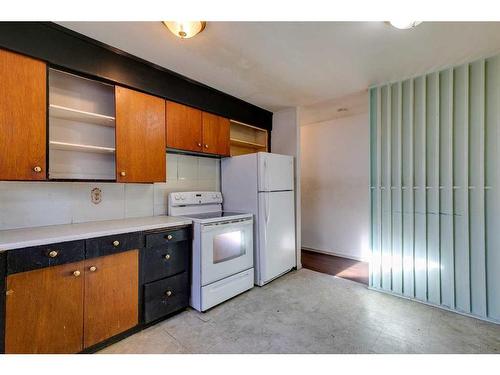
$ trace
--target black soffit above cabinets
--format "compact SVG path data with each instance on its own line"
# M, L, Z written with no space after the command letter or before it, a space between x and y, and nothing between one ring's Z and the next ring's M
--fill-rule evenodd
M128 87L190 106L225 117L253 125L268 130L272 130L272 112L266 110L166 69L51 22L0 22L0 47L45 61L53 66Z

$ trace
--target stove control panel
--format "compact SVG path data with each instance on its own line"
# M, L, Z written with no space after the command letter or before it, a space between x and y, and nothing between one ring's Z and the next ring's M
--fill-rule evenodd
M191 206L195 205L218 204L222 204L222 192L174 192L169 194L169 206Z

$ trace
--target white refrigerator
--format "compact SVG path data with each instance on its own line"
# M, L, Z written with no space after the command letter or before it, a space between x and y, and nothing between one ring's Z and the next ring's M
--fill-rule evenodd
M295 213L294 180L293 157L284 155L260 152L256 153L238 156L223 159L221 165L223 208L227 211L236 211L253 213L255 218L254 233L254 256L255 284L261 286L282 275L296 266Z

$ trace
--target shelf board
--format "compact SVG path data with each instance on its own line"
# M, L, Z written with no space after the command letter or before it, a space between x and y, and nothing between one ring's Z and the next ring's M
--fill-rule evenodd
M115 148L106 147L90 145L87 145L71 143L55 141L50 141L49 144L52 149L68 151L74 151L87 152L96 153L111 154L115 152Z
M247 124L234 120L232 120L231 118L230 123L238 126L242 126L246 128L250 128L255 130L257 131L264 132L268 132L266 131L268 130L264 129L251 125Z
M267 148L267 145L253 142L246 141L234 138L230 138L230 143L234 145L243 147L259 149L263 148Z
M51 117L74 121L112 127L116 126L115 125L115 117L94 113L61 106L53 104L49 104L49 113Z

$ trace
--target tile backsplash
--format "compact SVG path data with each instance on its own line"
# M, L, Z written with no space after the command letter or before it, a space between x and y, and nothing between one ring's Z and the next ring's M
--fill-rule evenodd
M210 191L220 191L220 161L216 159L184 155L168 154L167 161L167 179L166 183L144 184L100 183L88 182L0 182L0 230L29 227L126 218L163 215L167 213L167 201L168 193L175 191L191 190ZM98 205L91 202L91 191L94 187L102 190L102 200Z

